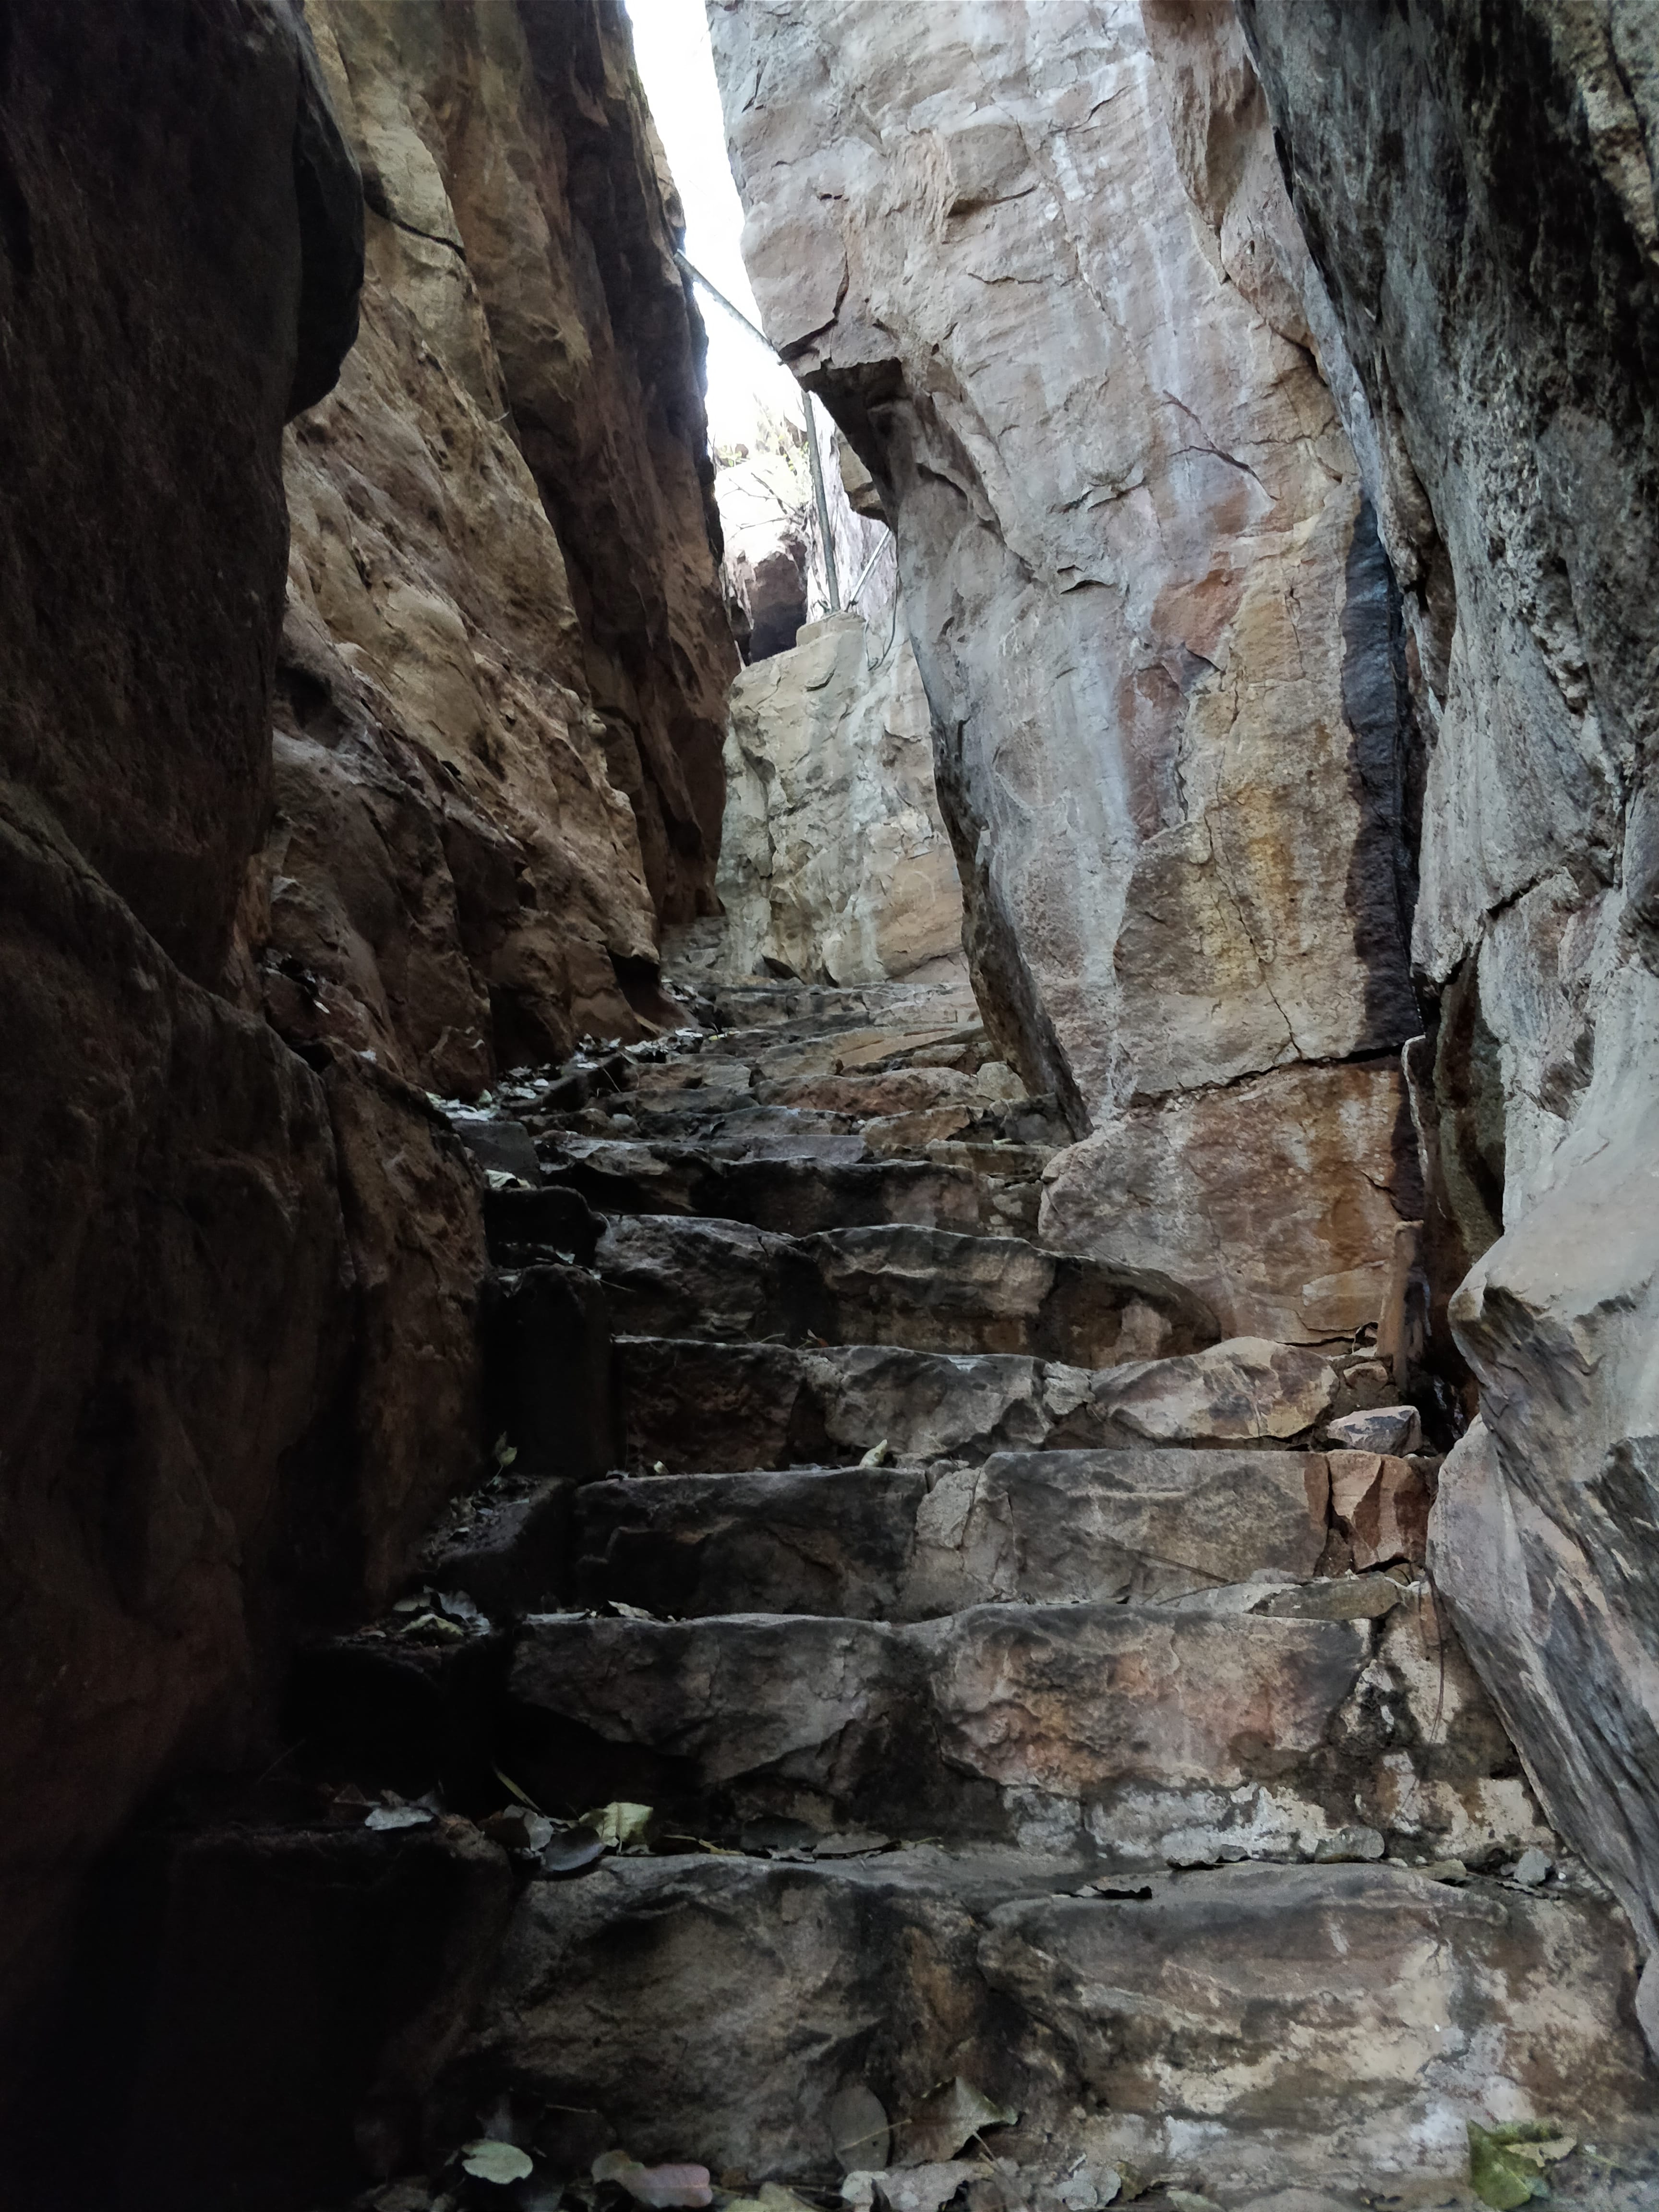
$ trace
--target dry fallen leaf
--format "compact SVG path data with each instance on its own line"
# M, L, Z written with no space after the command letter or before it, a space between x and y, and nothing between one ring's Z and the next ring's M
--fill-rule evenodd
M913 2113L904 2132L904 2154L907 2163L933 2163L952 2160L957 2152L984 2129L1013 2125L1018 2119L1018 2111L994 2104L960 2075L931 2094Z
M503 2185L528 2178L533 2172L533 2160L515 2144L493 2138L480 2138L464 2146L460 2160L465 2172L477 2179Z
M593 1830L605 1848L620 1850L644 1841L654 1808L619 1800L583 1815L583 1825Z
M514 1798L533 1811L541 1810L526 1792L497 1766L492 1766L492 1771Z
M836 2160L848 2174L879 2172L887 2166L890 2154L890 2131L888 2113L879 2100L863 2084L854 2084L842 2088L830 2102L826 2114Z
M380 1831L404 1829L430 1824L435 1817L434 1812L420 1805L383 1806L374 1807L367 1815L363 1824L368 1829Z

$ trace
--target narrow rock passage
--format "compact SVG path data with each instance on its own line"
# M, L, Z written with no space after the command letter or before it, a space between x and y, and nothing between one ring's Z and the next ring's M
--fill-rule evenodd
M936 988L723 990L701 1030L501 1087L490 1108L453 1115L484 1169L498 1279L492 1324L499 1473L433 1536L424 1583L388 1620L307 1655L289 1718L302 1750L281 1814L198 1833L174 1869L172 1899L194 1938L168 1954L252 1959L285 2006L339 2020L367 1944L385 1982L319 2097L391 2186L359 2201L380 2208L587 2200L595 2156L702 2162L726 2195L787 2184L809 2200L933 2212L963 2187L974 2212L1146 2202L1281 2211L1462 2202L1467 2119L1534 2118L1622 2150L1561 2169L1559 2195L1634 2206L1644 2054L1631 2007L1635 1956L1622 1917L1544 1827L1503 1730L1439 1615L1420 1562L1437 1465L1375 1355L1232 1340L1177 1283L1043 1251L1030 1240L1042 1167L1064 1132L989 1054L970 1003ZM198 2007L187 1966L161 2018L167 2073L249 2074L248 2016ZM457 2148L480 2136L517 2145L533 2170L514 2187L457 2176ZM939 2093L958 2080L1006 2117L955 2125Z

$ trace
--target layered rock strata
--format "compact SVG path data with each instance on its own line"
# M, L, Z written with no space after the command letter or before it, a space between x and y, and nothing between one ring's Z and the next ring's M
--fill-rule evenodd
M1407 601L1419 700L1431 737L1415 955L1438 1000L1434 1042L1419 1061L1419 1106L1434 1179L1428 1228L1443 1301L1472 1259L1450 1317L1481 1387L1481 1420L1449 1462L1437 1537L1437 1571L1555 1818L1614 1882L1650 1945L1659 1929L1659 1709L1654 1692L1656 1295L1659 1256L1652 1185L1659 1057L1652 750L1659 628L1646 578L1659 549L1659 461L1651 401L1659 350L1659 210L1654 186L1659 13L1650 4L1384 10L1255 0L1240 9L1262 69L1291 188L1330 300L1329 357L1351 360L1346 407Z
M676 260L681 217L635 74L626 19L611 3L416 10L370 0L312 0L311 15L335 103L360 155L368 205L364 331L336 394L298 427L287 460L294 537L276 735L277 811L268 843L269 907L250 921L265 1000L288 1034L333 1036L444 1096L477 1092L501 1066L562 1055L583 1033L631 1036L655 1014L659 926L709 911L722 805L724 693L738 664L723 606L701 387L702 326Z
M714 0L708 10L757 292L774 342L833 411L873 475L896 534L906 616L933 716L941 800L963 869L975 979L1007 1054L1097 1135L1054 1171L1046 1234L1074 1249L1182 1273L1238 1329L1320 1339L1377 1320L1396 1222L1421 1212L1396 1052L1419 1026L1407 969L1416 765L1399 610L1360 472L1317 362L1299 290L1306 265L1243 46L1219 9L944 4L918 20L860 0L808 9L790 0ZM1266 1241L1214 1205L1219 1175L1244 1192L1297 1185L1297 1206Z

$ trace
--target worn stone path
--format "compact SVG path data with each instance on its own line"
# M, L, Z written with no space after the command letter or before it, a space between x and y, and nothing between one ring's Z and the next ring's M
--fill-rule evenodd
M343 2082L358 2153L399 2185L363 2201L398 2212L442 2201L549 2205L605 2150L707 2165L719 2192L789 2184L810 2200L932 2212L963 2188L971 2212L1085 2212L1116 2199L1278 2212L1468 2202L1466 2122L1536 2118L1592 2143L1556 2167L1557 2195L1611 2206L1644 2202L1630 2128L1653 2087L1632 2008L1635 1955L1621 1917L1546 1831L1504 1731L1438 1613L1420 1564L1435 1470L1387 1370L1364 1348L1217 1342L1214 1319L1181 1285L1043 1251L1032 1242L1041 1170L1066 1132L990 1055L970 1006L944 991L833 992L785 984L720 995L712 1032L589 1060L453 1117L486 1169L498 1281L491 1326L500 1471L434 1534L425 1583L391 1620L308 1655L289 1720L319 1816L204 1830L174 1886L199 1954L248 1952L300 2001L364 2009ZM198 2020L179 1990L168 2063L223 2074L240 2028ZM454 2181L447 2155L480 2134L520 2145L534 2172L516 2185ZM396 1987L331 1996L329 1947ZM1012 2119L963 2123L958 2080Z

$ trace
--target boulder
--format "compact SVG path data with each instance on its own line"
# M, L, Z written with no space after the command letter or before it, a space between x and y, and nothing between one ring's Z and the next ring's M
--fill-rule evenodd
M1435 1477L1421 1462L1365 1451L1336 1450L1328 1453L1333 1516L1350 1541L1354 1568L1361 1571L1401 1560L1419 1565L1425 1562L1429 1519L1435 1493Z
M1411 1454L1421 1448L1421 1418L1415 1406L1379 1407L1343 1415L1328 1423L1324 1435L1329 1443L1340 1450L1387 1454Z
M1127 1364L1097 1373L1088 1398L1066 1423L1066 1440L1085 1441L1082 1433L1155 1443L1282 1443L1313 1431L1335 1400L1340 1381L1332 1363L1310 1351L1252 1338L1238 1337L1183 1357Z

